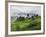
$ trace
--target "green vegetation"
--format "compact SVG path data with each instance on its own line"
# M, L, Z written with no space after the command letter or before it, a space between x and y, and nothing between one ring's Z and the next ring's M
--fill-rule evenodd
M28 18L20 17L13 21L13 23L11 20L11 31L23 31L34 30L40 30L41 28L41 17L37 15L35 16L30 17L32 18Z

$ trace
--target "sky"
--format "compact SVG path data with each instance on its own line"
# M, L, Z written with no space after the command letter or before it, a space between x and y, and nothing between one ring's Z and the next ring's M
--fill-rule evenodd
M13 16L17 16L18 14L22 14L21 15L29 13L30 14L39 14L37 15L41 16L41 7L39 6L19 6L14 5L10 6L10 15Z

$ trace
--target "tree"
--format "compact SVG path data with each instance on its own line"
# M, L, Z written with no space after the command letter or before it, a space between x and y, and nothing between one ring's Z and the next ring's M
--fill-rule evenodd
M30 17L33 19L31 20L34 20L34 16Z
M37 13L36 18L38 15Z
M27 17L29 17L29 14L27 14Z

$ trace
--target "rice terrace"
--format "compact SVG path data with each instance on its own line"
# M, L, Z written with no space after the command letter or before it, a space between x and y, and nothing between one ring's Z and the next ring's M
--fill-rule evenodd
M13 31L17 31L30 30L37 30L41 29L41 25L40 27L41 23L41 17L37 15L36 15L29 17L29 15L28 13L26 18L21 16L19 17L15 20L15 17L14 20L12 19L11 24L11 30ZM14 17L10 17L12 18Z
M27 31L36 30L40 30L41 28L41 18L40 11L40 7L30 7L32 8L28 7L17 7L13 6L15 7L11 8L11 31Z

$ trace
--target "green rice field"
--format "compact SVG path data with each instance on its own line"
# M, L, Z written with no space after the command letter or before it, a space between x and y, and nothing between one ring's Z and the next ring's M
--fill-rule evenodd
M13 19L15 21L11 21L11 31L27 31L36 30L40 30L41 28L41 17L39 16L33 16L32 18L28 18L20 17L15 20Z

